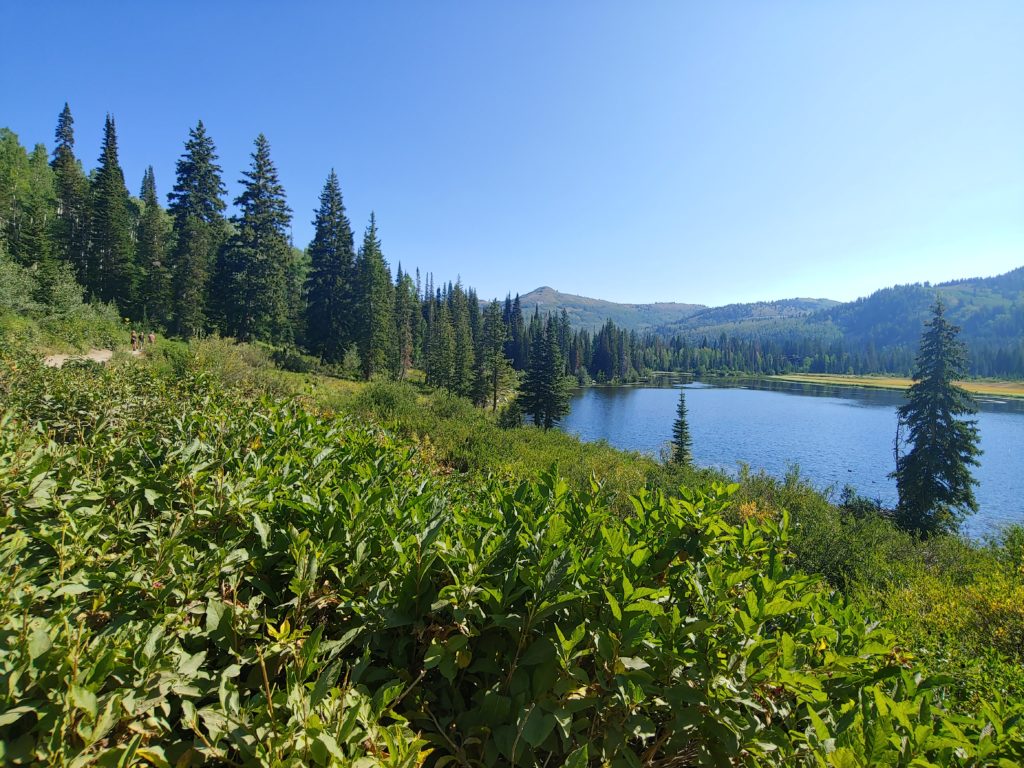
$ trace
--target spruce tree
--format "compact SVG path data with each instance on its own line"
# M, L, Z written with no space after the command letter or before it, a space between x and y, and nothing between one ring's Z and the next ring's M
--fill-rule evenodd
M243 173L242 192L234 202L241 212L233 220L236 231L227 243L218 266L217 286L224 304L225 330L240 339L280 342L292 342L294 329L290 319L288 271L292 256L288 236L291 213L270 154L270 146L262 132L256 139L250 169Z
M309 255L306 251L291 245L289 249L289 258L286 264L286 273L285 278L286 288L287 322L288 326L291 330L291 341L298 345L307 345L306 327L307 306L306 298L310 269Z
M506 342L506 356L512 360L513 366L516 370L525 370L528 357L529 343L526 337L526 325L522 311L520 298L518 293L510 306L506 322L508 327L508 338Z
M171 318L171 276L167 258L168 223L166 213L160 208L153 169L150 165L144 174L140 196L143 204L142 214L139 223L137 241L137 255L140 278L140 313L162 328L166 328Z
M384 374L393 375L397 366L397 349L395 335L394 302L394 290L389 269L382 252L376 224L375 214L371 213L370 219L359 254L358 273L358 321L359 349L364 375L368 379Z
M446 302L441 302L439 307L434 314L433 322L430 327L430 334L427 355L427 383L434 387L446 389L450 391L454 390L455 370L455 359L454 355L455 337L450 311Z
M340 362L354 337L354 266L355 256L352 230L347 218L337 175L332 168L320 196L320 204L314 220L315 235L308 249L310 268L307 286L306 330L309 349L329 362Z
M902 528L925 536L943 532L955 532L964 516L978 510L972 487L976 482L969 468L978 465L979 437L976 420L960 418L977 412L973 398L953 382L965 374L966 349L957 336L960 329L946 321L942 302L938 299L933 307L933 316L926 324L915 366L914 383L907 391L908 401L898 409L898 426L894 449L897 467L892 476L896 480L899 500L894 519ZM909 452L902 452L909 444Z
M174 312L173 325L177 333L188 338L205 331L210 324L210 280L217 255L225 239L226 227L223 213L226 207L223 198L225 191L214 145L200 120L194 129L190 129L184 152L176 164L176 183L168 196L168 211L172 217L173 245L170 256L172 275L172 301Z
M118 157L117 140L114 118L108 114L105 122L103 143L97 171L92 185L91 234L88 263L86 271L86 287L91 295L103 301L117 303L122 312L133 313L135 270L132 225L129 210L129 199Z
M454 334L454 353L452 390L458 395L467 397L472 394L474 382L475 362L475 352L470 315L469 298L458 281L450 291L449 298Z
M685 391L680 389L675 419L672 431L672 462L678 465L686 466L692 463L692 443L689 429L687 409L685 399Z
M544 325L538 328L533 337L527 370L520 397L523 412L531 416L535 425L542 426L546 430L554 426L569 412L569 382L563 374L564 366L559 347L555 321L550 316Z
M87 280L89 229L89 182L74 152L74 138L73 119L69 106L66 102L55 131L56 145L51 163L54 174L54 187L57 208L51 234L54 256L70 265L78 282L84 286Z
M400 380L404 379L407 372L413 365L416 352L416 340L419 329L420 308L415 285L411 276L403 272L400 263L396 273L395 298L395 318L398 364L396 375Z
M505 353L506 329L500 304L496 301L492 301L485 310L482 319L478 358L477 401L485 406L489 400L492 411L496 410L499 392L513 379L511 363Z

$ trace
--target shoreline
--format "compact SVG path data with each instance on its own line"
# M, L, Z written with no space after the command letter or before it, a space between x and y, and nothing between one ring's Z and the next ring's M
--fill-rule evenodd
M789 374L709 373L699 376L691 373L657 371L630 382L592 382L574 385L576 389L603 388L643 387L652 385L652 379L663 377L668 378L681 378L693 381L763 380L826 386L837 386L895 391L904 391L914 383L911 378L874 374L862 375L793 373ZM1024 400L1024 380L961 380L955 384L975 396Z
M905 377L891 377L879 375L806 374L779 374L761 377L765 379L798 383L855 387L859 388L903 391L913 384L913 380ZM954 382L957 386L974 395L988 397L1003 397L1013 399L1024 399L1024 381L996 380L967 380Z

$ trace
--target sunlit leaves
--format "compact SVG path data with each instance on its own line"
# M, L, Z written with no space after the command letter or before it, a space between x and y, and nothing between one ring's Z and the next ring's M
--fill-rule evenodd
M676 758L692 764L827 765L919 765L1018 764L1024 755L1021 705L994 698L972 716L946 714L949 678L923 676L895 649L888 633L786 562L786 516L730 524L724 517L735 487L683 489L677 499L647 491L636 494L633 513L622 517L605 503L600 486L574 492L553 471L525 484L447 477L382 431L318 415L298 405L212 389L200 374L169 382L139 367L45 373L27 366L0 369L0 391L10 392L11 414L0 417L0 560L0 753L5 764L58 763L140 764L339 765L649 765Z

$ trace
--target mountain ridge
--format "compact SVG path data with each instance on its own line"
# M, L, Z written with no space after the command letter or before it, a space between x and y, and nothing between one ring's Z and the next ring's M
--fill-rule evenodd
M542 313L567 311L572 327L596 329L609 320L626 330L651 331L664 335L730 332L745 335L776 332L780 327L791 333L801 329L816 337L838 334L862 343L915 343L936 295L942 297L954 322L963 325L967 337L1005 337L1015 334L1020 314L1024 314L1024 266L990 277L970 277L933 284L927 281L885 287L847 303L830 299L799 297L779 300L735 303L718 306L679 302L623 303L560 292L546 284L518 297L524 313L538 310Z
M610 319L617 325L632 330L657 330L669 333L672 326L694 326L691 322L697 318L706 318L709 324L741 320L790 318L799 317L838 305L837 301L821 298L797 298L768 301L730 304L718 307L695 303L677 302L623 303L562 292L545 285L518 296L524 313L537 309L542 313L567 311L572 327L596 329Z

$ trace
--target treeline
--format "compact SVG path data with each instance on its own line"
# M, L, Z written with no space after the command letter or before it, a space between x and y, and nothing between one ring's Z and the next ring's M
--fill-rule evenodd
M305 251L295 248L289 237L292 214L265 136L259 134L230 216L216 147L201 121L189 132L164 209L151 166L144 172L137 197L129 194L119 159L114 117L107 115L98 166L88 174L75 153L74 119L67 104L58 119L52 154L41 143L28 152L9 129L0 130L0 267L18 269L44 306L57 286L93 304L114 307L128 322L187 338L212 333L273 345L287 362L302 361L301 349L328 365L368 377L404 378L410 367L425 370L428 383L495 408L501 393L514 387L516 369L524 371L530 391L521 398L524 411L546 427L557 421L562 408L568 323L536 315L527 323L517 302L481 304L474 290L452 282L435 287L433 277L397 269L394 277L384 256L374 213L357 248L336 172L330 170L320 196L313 240ZM0 305L0 312L19 308Z
M114 307L129 321L185 338L209 333L269 343L281 350L306 351L328 365L366 377L404 378L411 367L425 371L428 383L494 408L522 371L528 387L540 377L536 367L544 359L544 387L555 401L563 397L561 377L575 377L579 383L631 381L653 370L771 374L792 372L909 374L913 366L915 343L875 346L870 342L848 345L834 333L722 333L713 338L624 330L609 320L599 330L571 329L566 311L545 317L510 296L503 302L481 303L475 291L458 283L434 284L434 276L389 268L373 213L357 246L336 173L328 173L315 214L313 241L302 251L289 238L292 215L265 136L258 136L230 216L215 145L201 121L189 131L164 209L151 166L143 175L137 196L130 195L119 163L115 120L107 116L97 167L87 174L75 152L74 120L67 104L58 119L52 153L39 143L29 152L9 129L0 129L0 263L21 270L34 302L50 306L72 298ZM973 375L1012 376L1024 374L1024 339L1013 347L993 341L971 345L969 367ZM549 418L527 410L541 423ZM537 392L524 392L526 404Z
M794 335L789 338L762 338L746 336L731 336L724 333L713 339L702 337L699 341L687 336L662 337L650 334L638 338L639 348L634 365L640 369L688 371L698 375L709 372L736 372L771 375L795 372L862 375L876 373L910 376L913 368L918 345L909 343L876 348L873 342L858 344L840 340L826 340L810 335ZM971 376L1013 378L1024 376L1024 336L1013 345L972 341L969 346L967 370Z

